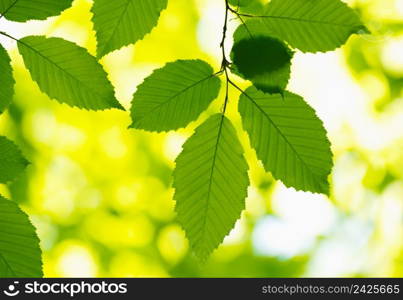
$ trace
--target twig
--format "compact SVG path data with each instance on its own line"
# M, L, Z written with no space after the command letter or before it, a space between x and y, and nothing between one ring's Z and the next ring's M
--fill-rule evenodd
M237 10L233 9L229 4L229 0L225 0L225 16L224 21L222 38L220 43L220 47L222 51L222 60L221 67L220 71L216 73L218 75L225 74L226 82L226 90L223 107L222 112L223 116L224 116L229 98L229 85L231 85L241 92L241 93L246 95L244 91L230 79L229 74L229 70L231 70L231 62L227 59L226 55L225 46L225 42L227 34L229 12L233 13L241 22L245 26L246 30L251 37L253 36L246 24L243 17L261 17L249 14L239 13L239 0Z
M228 0L225 0L225 17L224 21L222 39L220 43L220 47L222 51L222 57L221 72L224 72L226 79L226 92L222 112L223 116L225 113L229 97L229 81L230 81L228 72L228 68L231 63L230 62L226 57L225 44L228 26L228 18L229 12L231 8L230 8Z
M0 31L0 35L6 36L7 37L17 42L20 42L19 39L16 38L6 33L7 32Z

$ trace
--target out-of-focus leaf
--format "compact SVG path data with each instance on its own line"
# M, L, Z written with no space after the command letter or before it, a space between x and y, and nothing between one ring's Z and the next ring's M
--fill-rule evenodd
M96 32L98 47L97 56L100 58L108 53L127 45L132 44L140 40L156 26L162 10L166 8L168 0L95 0L92 10L94 27Z
M0 135L0 183L6 183L16 178L25 168L28 164L28 162L22 155L20 151L14 143L6 138Z
M248 168L243 153L243 149L239 142L234 128L229 120L221 114L215 114L196 129L195 133L184 144L182 152L176 160L176 167L174 171L174 181L173 185L175 189L176 211L178 215L178 220L184 229L194 252L201 260L205 260L210 254L223 240L233 227L245 206L245 200L249 183L247 172Z
M18 44L18 49L24 60L25 65L29 70L33 80L37 83L40 89L51 97L62 103L81 108L96 110L101 110L109 108L116 108L123 109L114 96L114 90L111 84L107 78L107 74L95 58L88 53L86 49L80 47L73 43L60 38L48 38L41 36L29 36L20 40Z
M23 22L34 19L35 20L43 20L51 16L55 16L59 14L64 10L71 6L73 0L0 0L0 13L5 15L3 16L11 21Z
M14 92L14 85L15 81L13 77L11 64L10 59L5 49L0 45L0 115L5 110L12 100Z
M249 87L241 96L239 102L239 111L241 115L244 128L248 133L252 147L256 150L257 156L263 163L266 170L271 172L275 178L280 180L288 187L293 187L298 190L329 194L329 186L327 178L331 171L332 165L332 154L330 148L330 144L321 120L317 117L314 111L300 96L287 92L282 95L278 94L270 95L259 91L254 87Z
M28 216L13 202L6 199L0 196L0 220L1 224L0 229L0 277L43 277L42 269L41 250L39 246L39 241L35 229L29 220Z
M220 80L215 75L211 66L205 62L200 60L180 60L169 63L162 68L154 71L137 89L133 97L131 112L133 123L130 127L152 131L165 131L174 130L185 126L196 119L209 105L218 95L220 87Z

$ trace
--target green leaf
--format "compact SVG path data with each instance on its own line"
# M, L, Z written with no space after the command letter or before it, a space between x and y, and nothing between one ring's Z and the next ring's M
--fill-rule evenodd
M281 93L287 86L290 76L291 60L294 54L285 43L275 38L268 36L258 20L249 20L238 27L234 34L234 45L231 52L231 58L234 64L233 72L245 79L249 80L259 89L265 92L272 93Z
M35 229L29 220L28 216L13 202L6 199L0 196L0 277L4 278L15 277L43 277L42 269L41 252L39 245L39 241Z
M210 254L223 240L233 227L245 206L245 200L249 183L247 172L248 168L243 154L243 150L238 139L234 128L229 120L220 113L212 116L196 129L195 133L184 144L182 152L176 160L176 167L174 171L174 182L177 218L179 222L184 229L194 252L201 260L205 260Z
M140 40L154 28L157 24L161 11L167 7L167 0L95 0L92 10L93 14L93 21L98 44L97 56L100 58L108 53L127 45L132 44Z
M267 33L267 34L287 41L292 47L297 48L304 52L323 52L333 50L339 47L345 43L351 34L363 32L367 32L367 30L360 20L355 11L339 0L272 0L267 5L263 13L259 18Z
M20 40L18 44L18 49L24 60L25 65L28 69L33 79L38 85L41 90L51 97L62 103L81 108L96 110L100 110L110 108L116 108L123 109L114 96L114 90L107 78L107 74L95 58L88 53L86 49L82 48L71 42L58 38L48 38L41 36L29 36Z
M240 13L257 14L263 10L264 6L260 0L228 0L229 4L234 7L236 11Z
M200 60L180 60L166 64L163 68L156 70L139 86L133 97L131 112L133 121L132 128L142 129L150 131L163 131L174 130L186 126L192 121L196 120L198 117L218 95L220 88L220 80L215 75L211 66L205 62Z
M278 94L270 95L259 91L254 87L249 87L241 96L239 102L239 111L241 115L244 129L248 132L252 147L256 150L257 156L263 163L266 170L271 172L276 179L280 179L287 187L293 187L297 190L328 194L329 190L328 177L332 167L332 155L326 133L321 120L317 117L314 111L300 96L287 92L282 95Z
M256 0L229 0L228 3L233 6L238 7L243 7L251 5L251 4L256 2Z
M13 77L12 72L11 62L9 57L5 49L0 45L0 114L4 112L4 111L11 102L14 92L14 85L15 81Z
M4 15L7 20L14 21L23 22L34 19L35 20L43 20L51 16L55 16L60 14L64 10L71 6L73 0L0 0L0 12Z
M14 143L6 138L0 135L0 183L6 183L13 180L25 169L28 164L28 162L22 155L20 151Z

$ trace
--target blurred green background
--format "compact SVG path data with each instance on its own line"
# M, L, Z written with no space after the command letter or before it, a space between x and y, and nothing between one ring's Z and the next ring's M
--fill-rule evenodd
M0 192L18 202L29 215L37 228L43 250L44 272L47 277L201 277L352 276L403 276L403 0L356 0L347 2L357 9L373 34L352 37L346 46L333 52L316 54L297 54L294 59L289 90L301 94L317 111L329 133L335 164L331 177L331 198L287 189L265 172L250 148L246 133L239 131L250 166L251 185L242 218L228 237L205 265L199 264L190 251L183 232L175 221L171 176L175 158L181 150L182 143L208 115L219 110L222 104L222 96L195 122L185 130L163 134L155 134L127 129L131 121L127 112L113 110L97 113L80 110L49 100L31 80L14 43L1 37L1 41L11 53L17 85L14 101L7 113L0 118L0 132L14 140L32 163L25 174L9 186L0 186ZM135 87L156 68L176 59L200 58L208 60L218 71L221 59L219 46L225 1L209 0L170 0L168 9L163 12L158 27L142 41L113 53L101 60L115 88L118 99L128 110ZM88 0L75 0L73 6L58 17L21 24L0 20L0 29L18 37L34 34L62 37L85 47L94 55L96 45L90 10L92 2ZM228 113L240 131L241 127L236 108L238 92L231 89ZM230 30L234 30L238 23L231 18ZM248 86L238 78L239 85ZM232 45L229 37L227 49Z

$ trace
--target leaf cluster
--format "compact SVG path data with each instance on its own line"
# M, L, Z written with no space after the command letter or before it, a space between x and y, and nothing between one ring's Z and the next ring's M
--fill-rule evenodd
M200 259L205 260L231 230L243 211L249 183L248 168L243 149L231 121L225 114L229 96L229 86L237 89L240 94L238 109L244 129L249 135L251 145L267 171L287 186L304 191L329 194L328 176L332 167L332 155L325 128L315 112L303 98L286 90L291 73L292 58L295 52L327 52L342 46L352 34L368 32L355 11L340 0L272 0L265 5L257 0L223 0L225 4L223 35L221 45L223 55L221 68L215 71L207 62L198 59L170 62L147 77L134 93L130 112L132 119L131 128L155 132L177 130L196 120L218 96L224 80L225 92L223 109L205 120L183 146L183 150L176 160L176 167L173 174L177 215L195 253ZM26 67L41 90L51 98L68 105L91 110L102 110L111 108L124 109L116 98L112 84L98 60L112 52L140 40L156 26L162 11L168 7L168 0L94 0L92 10L97 42L97 56L90 55L87 50L67 40L52 37L32 36L17 39L4 32L0 34L15 40ZM0 0L0 16L12 21L22 22L33 19L42 20L60 13L71 5L72 0ZM25 167L26 162L13 144L5 138L0 138L0 182L11 180ZM5 49L0 46L0 112L4 111L12 99L14 82L10 60ZM226 56L225 43L229 14L235 15L240 25L234 34L230 60ZM10 263L12 269L0 268L0 274L28 275L33 274L12 263L17 261L17 256L5 257L0 250L0 258ZM245 91L236 84L231 74L238 75L252 84ZM0 207L6 215L16 208L1 198ZM23 213L19 211L20 221L25 224L27 237L32 233ZM17 244L15 253L21 254Z

